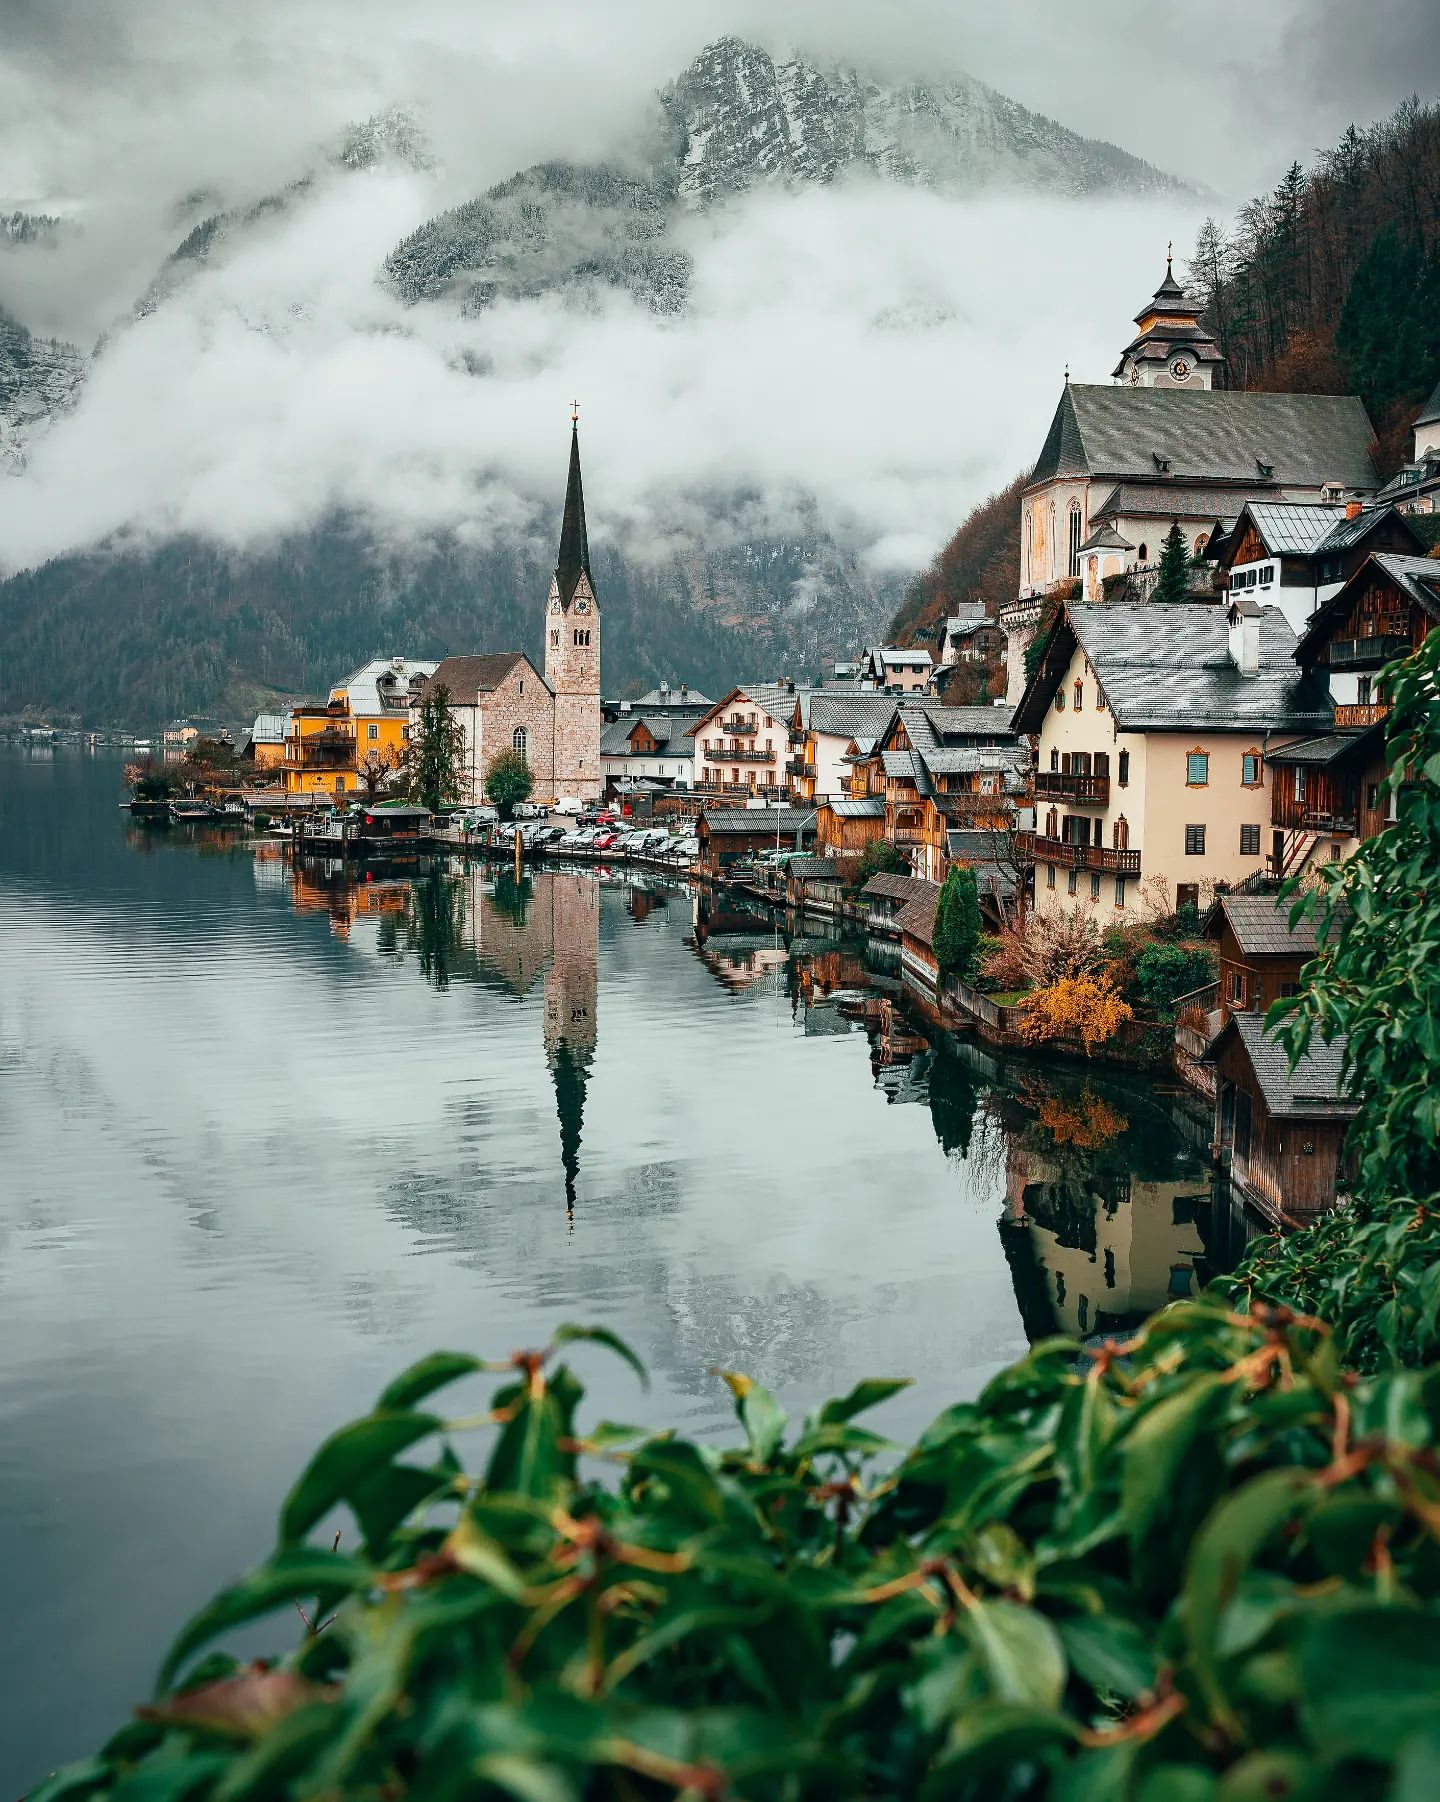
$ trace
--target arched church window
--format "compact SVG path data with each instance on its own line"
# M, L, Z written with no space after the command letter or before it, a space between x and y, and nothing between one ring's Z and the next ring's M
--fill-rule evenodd
M1079 500L1074 500L1070 503L1068 522L1068 575L1073 578L1079 575L1079 549L1081 541L1081 524L1082 516Z
M514 729L512 736L512 749L523 756L528 754L528 735L525 727L521 726Z
M1148 546L1146 542L1142 541L1138 546L1137 555L1137 561L1142 564L1146 562L1148 558Z

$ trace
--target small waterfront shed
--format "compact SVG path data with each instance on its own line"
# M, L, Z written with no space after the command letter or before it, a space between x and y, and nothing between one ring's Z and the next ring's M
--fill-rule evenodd
M705 809L697 822L700 866L711 876L764 850L776 848L777 840L781 849L802 850L815 842L816 818L813 808L764 807L751 809Z
M1228 1161L1231 1184L1270 1220L1284 1225L1332 1210L1345 1188L1348 1173L1343 1141L1359 1106L1341 1087L1345 1038L1313 1043L1292 1071L1286 1048L1255 1012L1234 1013L1201 1059L1216 1067L1215 1144L1223 1159Z

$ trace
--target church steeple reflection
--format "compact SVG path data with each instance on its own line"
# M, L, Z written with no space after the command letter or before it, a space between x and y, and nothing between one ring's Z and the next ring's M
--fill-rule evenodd
M549 882L553 955L545 980L545 1048L556 1091L567 1214L573 1214L579 1175L584 1103L596 1042L597 1022L599 885L583 876L556 873Z

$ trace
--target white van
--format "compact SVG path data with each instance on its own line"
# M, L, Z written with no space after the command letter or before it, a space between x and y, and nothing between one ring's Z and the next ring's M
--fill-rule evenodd
M582 803L577 797L561 797L554 805L552 811L555 815L578 816L582 811Z

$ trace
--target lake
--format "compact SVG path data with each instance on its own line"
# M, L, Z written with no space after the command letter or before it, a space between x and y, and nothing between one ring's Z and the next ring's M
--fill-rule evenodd
M717 1367L744 1369L797 1411L867 1375L913 1374L916 1385L874 1417L892 1435L911 1434L1047 1331L1103 1332L1193 1288L1228 1257L1235 1228L1212 1190L1196 1125L1146 1085L1038 1063L1000 1065L972 1045L930 1041L863 947L792 935L772 920L710 911L682 885L576 869L515 880L480 868L360 881L230 834L136 828L122 812L119 760L66 751L0 751L0 1566L7 1676L0 1690L0 1796L92 1748L147 1693L169 1637L217 1586L265 1553L281 1496L322 1436L369 1405L389 1375L437 1346L501 1356L567 1321L600 1322L628 1338L652 1371L649 1393L604 1353L579 1355L589 1414L721 1432L731 1417Z

